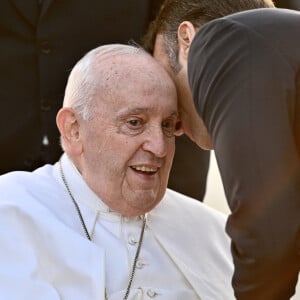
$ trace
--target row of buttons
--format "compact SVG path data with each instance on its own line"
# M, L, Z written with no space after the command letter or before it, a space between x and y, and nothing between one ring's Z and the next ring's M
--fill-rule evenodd
M136 238L132 236L129 236L128 240L128 244L130 244L132 246L136 246L138 242ZM143 267L147 265L147 263L143 262L140 260L138 260L136 264L136 268L139 269L145 268Z
M143 292L143 290L144 289L140 288L142 293L147 295L148 297L152 299L159 295L156 291L152 289L148 289L148 290ZM129 235L128 240L128 244L136 247L138 243L138 239L132 235ZM149 264L145 262L140 259L139 259L136 264L136 268L138 269L142 269ZM125 217L124 216L124 221L127 222L129 222L130 219Z
M153 299L162 294L152 288L145 288L139 287L140 292L142 297L143 294L143 299ZM139 241L139 231L136 232L135 230L133 231L129 230L127 237L127 240L128 244L136 249L138 247ZM136 269L137 269L141 270L150 265L149 261L147 261L147 259L140 257L136 263ZM124 217L123 219L125 223L132 221L132 217L130 218ZM136 217L136 221L141 218L140 217ZM146 270L142 272L147 272Z

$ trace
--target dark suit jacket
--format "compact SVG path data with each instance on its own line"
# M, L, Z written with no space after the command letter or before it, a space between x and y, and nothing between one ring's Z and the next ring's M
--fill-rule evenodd
M0 5L0 64L1 68L0 81L0 158L0 174L14 169L25 170L31 170L42 164L55 162L60 154L59 137L55 122L56 113L61 106L67 78L72 67L85 53L101 44L120 42L126 43L131 39L138 41L145 29L150 8L148 1L134 0L114 0L110 1L88 0L43 0L40 7L37 0L1 0ZM42 141L46 134L50 145L42 147Z
M261 9L240 13L210 22L200 29L191 46L188 66L190 83L196 106L212 137L228 202L232 212L227 224L227 231L232 239L232 249L235 266L233 284L237 299L274 300L290 299L293 294L299 271L300 261L300 92L300 13L294 11L275 9Z

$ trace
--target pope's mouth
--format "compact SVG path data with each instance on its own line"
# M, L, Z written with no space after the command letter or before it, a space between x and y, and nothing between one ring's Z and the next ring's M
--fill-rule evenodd
M140 174L147 175L152 175L156 174L159 168L155 167L144 166L142 165L140 166L131 166L130 168L134 171Z

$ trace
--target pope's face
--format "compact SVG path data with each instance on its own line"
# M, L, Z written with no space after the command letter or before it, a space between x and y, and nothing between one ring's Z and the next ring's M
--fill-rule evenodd
M177 121L177 109L176 90L172 82L164 71L149 74L141 69L140 73L129 72L115 80L112 86L112 92L100 97L94 110L92 119L88 121L82 121L81 128L81 137L83 141L83 157L84 163L81 171L83 176L88 184L110 208L124 215L138 215L148 212L160 201L164 194L167 186L168 178L174 153L174 132Z

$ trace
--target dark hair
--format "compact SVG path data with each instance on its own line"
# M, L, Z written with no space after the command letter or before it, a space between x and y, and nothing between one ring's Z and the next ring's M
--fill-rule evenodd
M211 20L241 11L259 8L267 8L274 7L273 0L165 0L161 7L159 12L155 19L151 22L145 35L142 40L143 46L149 53L153 54L155 42L157 34L162 34L164 37L167 55L168 54L171 67L175 70L178 63L178 50L177 31L180 24L184 21L189 21L197 28Z

